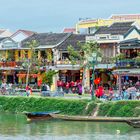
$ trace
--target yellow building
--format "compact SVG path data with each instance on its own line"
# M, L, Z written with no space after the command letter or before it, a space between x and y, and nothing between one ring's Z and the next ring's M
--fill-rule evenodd
M95 32L97 30L95 29L101 26L108 26L115 22L121 22L132 21L136 21L137 24L140 25L140 14L130 14L126 15L113 15L107 19L88 19L79 21L76 25L76 33L86 33L90 34Z

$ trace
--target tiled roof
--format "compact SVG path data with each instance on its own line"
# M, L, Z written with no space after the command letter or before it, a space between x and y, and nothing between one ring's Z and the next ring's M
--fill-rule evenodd
M27 30L18 30L24 33L29 36L33 35L35 32Z
M5 39L9 37L2 37L1 39L0 37L0 42Z
M97 23L99 19L87 19L79 21L80 24L85 23Z
M139 43L140 45L140 40L137 38L131 38L133 39L124 40L119 43L120 44L129 44L133 42L134 43Z
M26 30L20 30L22 29L16 31L16 32L11 35L11 37L13 37L17 35L17 34L21 32L28 36L30 36L36 33L37 32Z
M133 20L140 19L140 14L128 14L124 15L113 15L109 18L111 19L120 20Z
M68 38L61 43L57 48L60 50L64 50L63 51L68 49L68 46L71 45L77 50L79 48L78 43L80 42L81 43L85 43L85 35L77 34L71 34Z
M119 43L121 49L124 48L134 48L132 49L136 48L140 48L140 40L137 38L132 38L134 39L130 39L122 41Z
M108 26L104 27L99 27L99 29L94 33L97 34L104 34L119 35L123 35L127 33L133 26L132 27L133 22L115 22L117 23L113 23L111 26L107 27Z
M0 34L1 34L7 30L5 29L0 29Z
M40 45L56 45L60 43L68 37L70 35L67 33L37 33L39 34L35 34L22 41L22 47L26 47L26 42L31 42L29 41L36 40L39 44Z
M76 29L74 28L64 28L63 33L76 33Z

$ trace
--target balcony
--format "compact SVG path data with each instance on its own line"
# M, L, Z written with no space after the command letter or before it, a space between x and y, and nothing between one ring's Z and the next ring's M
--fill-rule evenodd
M22 65L22 62L8 61L0 61L0 68L4 68L8 67L12 68L19 67Z
M140 62L139 62L134 59L126 59L122 60L118 60L116 63L116 67L119 68L139 68L140 66Z
M55 65L72 65L71 61L66 59L67 60L60 60L55 63ZM76 61L76 64L75 65L81 64L80 63L80 61Z
M109 57L102 57L102 62L101 60L100 64L112 64L112 59Z

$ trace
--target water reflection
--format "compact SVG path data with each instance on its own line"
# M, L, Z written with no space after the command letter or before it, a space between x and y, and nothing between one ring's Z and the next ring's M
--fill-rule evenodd
M94 122L79 122L63 121L59 120L47 121L40 121L32 122L30 123L26 121L26 117L23 115L5 114L1 114L0 117L0 139L8 139L12 140L19 139L29 140L32 139L36 140L40 139L49 140L77 140L116 140L123 140L127 139L126 140L130 139L139 140L139 135L140 129L135 129L131 127L124 123L106 123L100 122L102 123ZM117 130L119 130L121 134L117 134Z

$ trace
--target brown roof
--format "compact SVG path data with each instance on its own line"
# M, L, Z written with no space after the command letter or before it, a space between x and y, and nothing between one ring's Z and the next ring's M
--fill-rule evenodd
M76 29L74 28L64 28L63 33L75 33L76 31Z
M118 20L133 20L140 19L140 14L128 14L124 15L113 15L109 18L111 19Z
M0 29L0 34L1 34L7 30L5 29Z
M22 29L18 30L14 33L13 33L11 37L13 37L17 35L17 34L21 32L28 36L28 37L34 34L35 33L37 32L26 30L20 30Z

